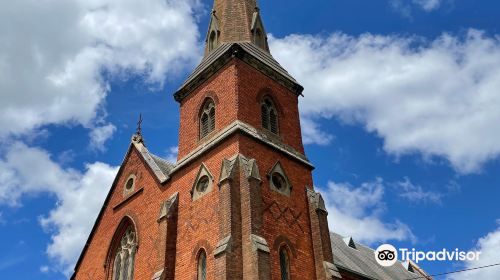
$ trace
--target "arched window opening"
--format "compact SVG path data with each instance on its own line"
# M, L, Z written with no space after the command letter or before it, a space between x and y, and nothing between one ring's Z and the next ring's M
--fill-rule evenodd
M290 276L289 261L288 253L284 247L281 247L279 253L280 262L281 280L290 280Z
M204 104L203 109L201 114L200 125L200 139L204 138L206 136L215 130L215 116L216 118L215 106L212 100L210 99Z
M209 45L209 51L211 51L215 49L217 45L216 39L217 40L216 32L213 30L212 30L209 37L209 42L208 47Z
M130 225L124 233L116 250L114 259L113 272L113 280L133 280L135 256L137 248L137 240L136 233Z
M204 250L201 250L201 251L198 258L197 269L197 280L206 280L206 274L207 258L206 254Z
M262 104L261 105L261 116L262 124L263 128L264 128L270 131L275 134L278 134L279 130L278 125L278 116L277 112L273 103L269 98L265 98Z

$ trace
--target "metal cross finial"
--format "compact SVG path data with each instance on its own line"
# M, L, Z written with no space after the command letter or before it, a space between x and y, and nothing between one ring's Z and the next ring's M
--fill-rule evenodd
M143 123L142 112L139 116L139 119L137 123L137 127L136 134L138 135L142 135L142 121Z

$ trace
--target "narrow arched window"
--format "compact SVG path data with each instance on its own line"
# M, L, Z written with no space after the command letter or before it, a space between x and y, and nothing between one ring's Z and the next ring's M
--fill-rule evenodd
M211 51L215 49L217 44L217 38L216 33L213 29L212 32L210 34L209 38L209 42L208 47L209 45L209 51Z
M210 133L215 130L215 117L216 115L214 102L210 99L205 102L205 103L202 109L200 120L200 139L204 138L206 136Z
M133 280L135 256L137 248L137 240L135 232L130 225L126 230L121 238L116 250L114 259L113 272L113 280Z
M275 107L273 103L270 98L265 98L262 103L261 106L261 119L263 128L264 128L270 131L275 134L278 134L279 129L278 128L278 115Z
M207 258L206 254L204 250L201 250L201 251L198 257L197 270L197 280L206 280L206 274Z
M281 279L282 280L290 280L290 279L289 258L286 249L283 247L282 247L279 252L280 263Z

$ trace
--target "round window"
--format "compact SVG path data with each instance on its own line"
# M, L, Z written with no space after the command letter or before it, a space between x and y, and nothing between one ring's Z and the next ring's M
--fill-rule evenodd
M201 177L198 182L196 187L197 191L201 193L206 191L209 185L209 177L205 175L206 176Z
M129 178L127 182L125 187L127 191L128 190L132 190L134 184L134 180L133 178Z
M281 190L285 189L286 185L286 181L285 179L280 173L274 172L272 175L272 182L275 188L279 190Z

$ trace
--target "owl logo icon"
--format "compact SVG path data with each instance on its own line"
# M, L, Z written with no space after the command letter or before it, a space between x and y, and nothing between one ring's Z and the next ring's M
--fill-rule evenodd
M380 246L379 246L375 252L374 252L377 263L382 266L387 267L394 265L397 261L398 259L397 253L397 249L393 246L389 244L384 244Z

